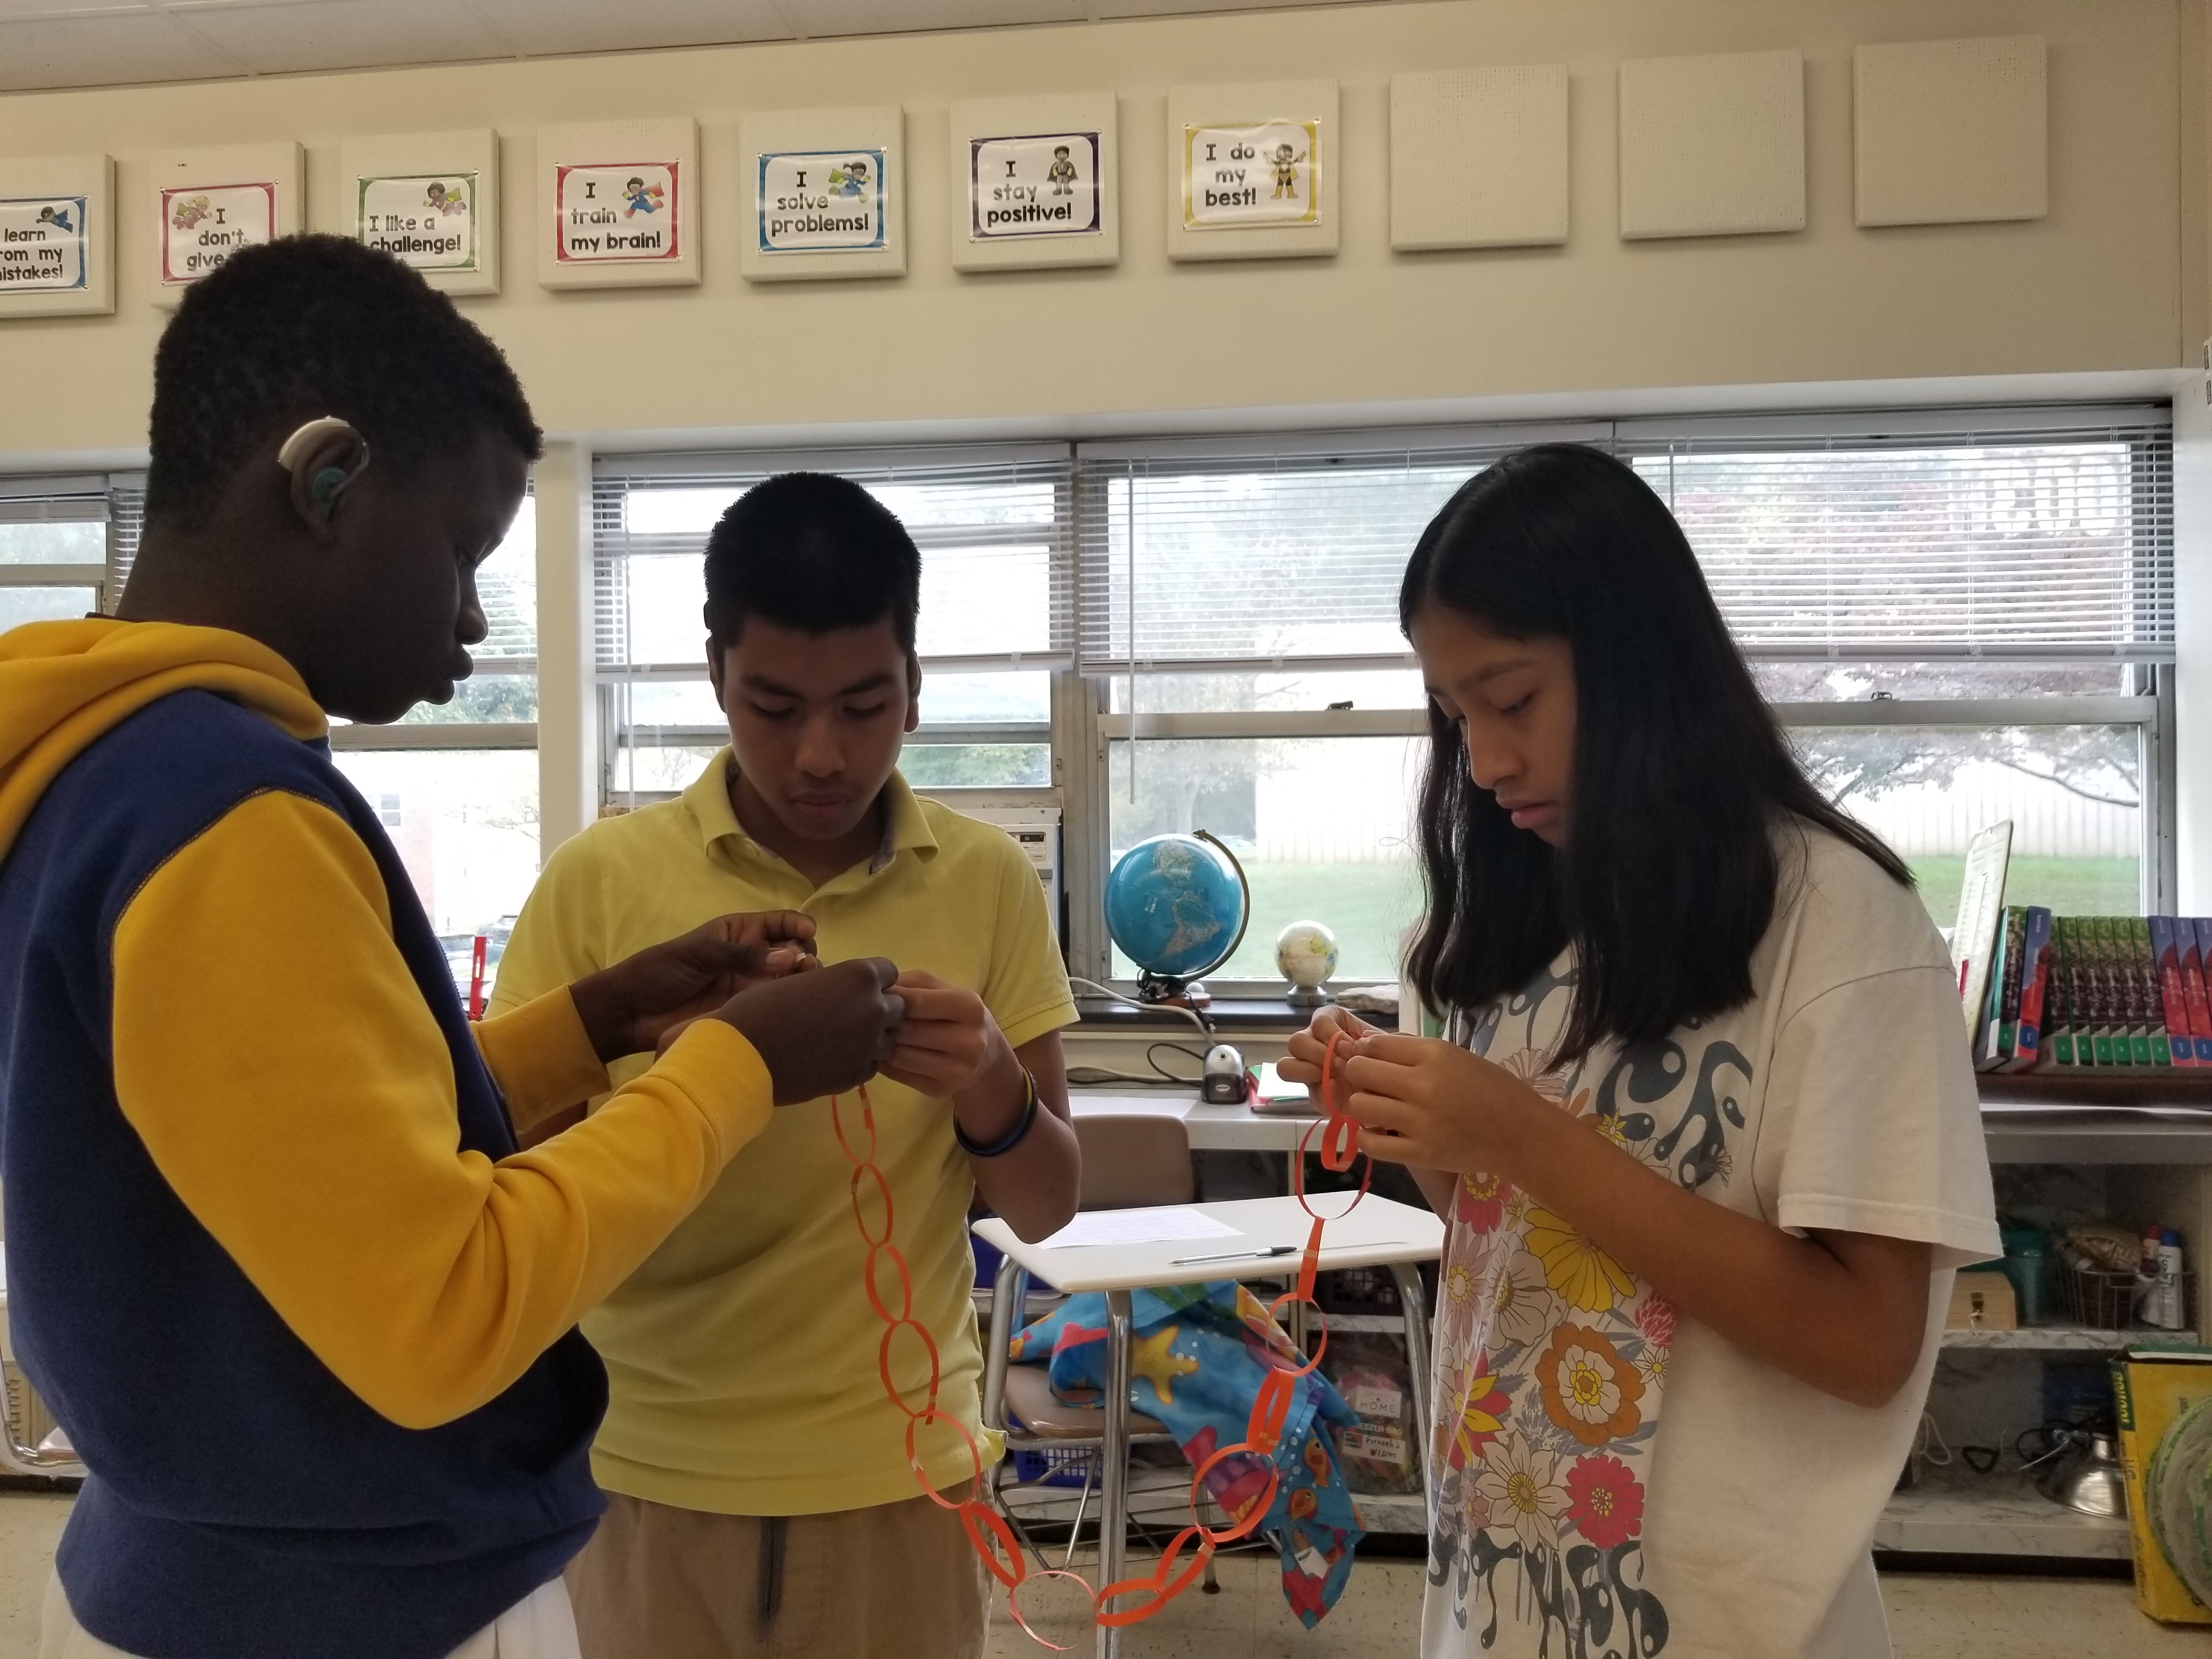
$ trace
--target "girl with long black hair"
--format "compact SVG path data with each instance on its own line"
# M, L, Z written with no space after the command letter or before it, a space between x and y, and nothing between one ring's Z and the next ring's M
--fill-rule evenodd
M1956 1267L2000 1250L1964 1027L1948 954L1895 854L1810 786L1759 695L1672 515L1632 469L1596 450L1559 444L1520 451L1469 481L1424 531L1404 576L1400 611L1430 693L1431 756L1419 814L1428 908L1409 955L1413 985L1451 1024L1447 1041L1376 1032L1331 1009L1295 1040L1285 1074L1316 1082L1329 1036L1364 1152L1408 1165L1449 1226L1435 1340L1432 1556L1421 1647L1425 1659L1616 1655L1881 1659L1890 1651L1869 1552L1875 1523L1914 1438Z

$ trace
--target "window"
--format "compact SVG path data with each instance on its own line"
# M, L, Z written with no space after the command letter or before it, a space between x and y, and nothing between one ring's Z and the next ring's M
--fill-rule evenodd
M853 476L901 514L923 550L923 723L902 763L912 782L969 807L1053 805L1064 813L1065 943L1075 973L1129 978L1099 919L1110 860L1146 836L1205 828L1234 848L1253 886L1254 912L1243 945L1212 981L1218 990L1277 988L1273 941L1291 921L1321 920L1339 935L1342 978L1391 979L1421 899L1410 816L1427 747L1421 678L1397 626L1397 587L1414 539L1449 493L1504 453L1546 439L1591 442L1626 458L1673 506L1756 673L1818 782L1905 854L1939 924L1953 919L1966 839L1999 817L2015 822L2014 896L2079 912L2172 902L2172 527L2169 411L2131 405L1468 428L1041 446L601 459L594 483L596 619L605 801L629 805L680 791L726 738L704 673L699 614L705 534L744 488L774 471L805 466Z
M1939 925L1954 918L1966 839L1991 820L2014 820L2014 899L2082 912L2154 907L2172 891L2170 763L2172 549L2169 416L2160 406L1615 423L1079 446L1082 706L1107 757L1094 855L1070 854L1072 884L1146 835L1208 828L1237 849L1255 892L1247 940L1217 981L1273 981L1273 939L1292 920L1322 920L1339 934L1344 976L1390 977L1421 901L1408 814L1425 752L1420 679L1397 628L1396 590L1418 532L1455 488L1507 450L1544 439L1587 441L1623 454L1672 505L1741 643L1817 781L1907 857ZM1096 899L1072 905L1071 957L1080 971L1133 971L1095 925Z
M728 738L707 679L702 615L705 538L725 509L754 483L774 473L800 469L839 472L860 483L900 517L921 549L923 562L917 645L924 669L921 729L908 738L902 769L915 788L951 795L970 806L1053 804L1054 685L1073 663L1073 543L1068 453L1065 446L602 459L594 481L595 625L602 706L603 799L626 806L679 793Z
M2008 896L2072 913L2134 912L2168 906L2173 891L2168 733L2174 635L2170 417L2163 407L1933 412L1796 424L1732 422L1698 433L1623 426L1621 446L1683 522L1728 619L1754 662L1814 776L1836 801L1882 834L1913 866L1931 915L1947 928L1954 918L1966 840L2002 817L2015 823Z
M475 672L444 705L418 704L397 723L381 726L334 723L331 738L337 767L376 809L447 951L459 985L466 987L473 936L489 934L489 961L495 965L508 928L536 878L539 865L535 501L526 495L507 538L477 569L477 589L489 629L474 653Z
M0 477L0 631L32 622L74 618L112 610L136 535L139 479L134 475L76 475L62 477Z

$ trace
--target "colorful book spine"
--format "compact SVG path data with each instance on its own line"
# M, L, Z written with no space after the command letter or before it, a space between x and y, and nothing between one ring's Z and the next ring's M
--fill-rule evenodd
M2025 945L2027 912L2024 907L2005 906L2000 921L1990 989L1990 1011L1976 1061L1978 1069L1990 1070L2006 1066L2014 1057L2020 1006L2021 962Z
M2175 922L2194 1060L2198 1066L2212 1066L2212 1003L2209 1003L2203 969L2203 948L2207 922L2183 917Z
M2021 964L2019 1001L2013 1054L2005 1069L2015 1071L2032 1069L2044 1060L2042 1036L2045 1019L2050 969L2049 953L2052 914L2046 907L2029 907L2026 909L2024 939Z
M2139 916L2118 918L2119 937L2131 992L2130 1056L2137 1066L2170 1066L2170 1060L2160 1058L2168 1048L2160 1004L2156 968L2147 917Z
M2045 954L2045 993L2043 1065L2069 1067L2075 1065L2072 1029L2072 1000L2069 964L2065 942L2066 918L2052 917L2051 940Z
M2074 1064L2082 1067L2094 1066L2094 1033L2097 1000L2092 944L2081 917L2063 918L2066 942L2066 958L2069 985L2069 1018L2073 1037Z
M2177 918L2154 915L2148 919L2151 946L2157 969L2160 1002L2168 1049L2167 1065L2194 1068L2196 1062L2178 939Z
M2116 1045L2115 1034L2123 1030L2117 969L2117 957L2106 916L2081 918L2087 950L2093 991L2091 1035L2094 1063L2100 1067L2130 1063L2124 1037Z

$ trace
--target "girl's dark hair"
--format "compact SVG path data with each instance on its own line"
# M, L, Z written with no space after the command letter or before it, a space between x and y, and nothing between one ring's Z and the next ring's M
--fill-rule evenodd
M1471 778L1461 726L1430 705L1431 750L1419 808L1427 910L1408 957L1412 979L1432 1008L1470 1009L1526 984L1571 942L1579 974L1559 1057L1577 1059L1601 1041L1655 1042L1679 1025L1741 1006L1752 997L1751 955L1774 915L1779 867L1773 833L1790 815L1841 837L1908 887L1912 877L1893 850L1820 795L1802 772L1725 626L1684 533L1659 498L1628 465L1587 447L1555 443L1512 453L1464 484L1422 532L1401 587L1401 626L1439 606L1511 638L1563 637L1571 647L1577 700L1573 790L1567 846L1558 849L1520 829Z

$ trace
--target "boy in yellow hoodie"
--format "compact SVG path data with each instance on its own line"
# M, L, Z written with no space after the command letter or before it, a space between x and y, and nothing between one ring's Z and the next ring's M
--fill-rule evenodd
M414 272L348 240L305 236L244 252L189 291L157 352L145 540L118 618L31 625L0 637L0 1159L13 1333L23 1364L91 1471L61 1546L41 1654L172 1659L434 1659L449 1653L574 1659L574 1638L558 1575L601 1511L586 1454L606 1399L604 1369L573 1327L691 1211L779 1103L856 1085L888 1054L902 1011L890 963L863 959L813 971L805 917L728 915L472 1030L458 1006L442 952L376 816L330 763L325 715L380 722L452 694L485 629L473 575L516 512L540 435L498 350ZM607 1061L665 1048L586 1123L521 1153L515 1128L607 1089Z

